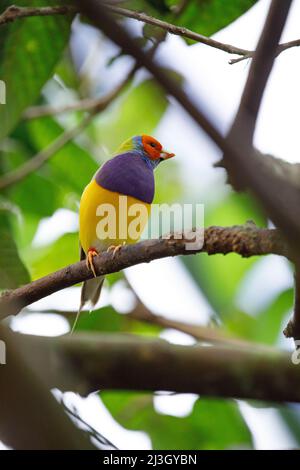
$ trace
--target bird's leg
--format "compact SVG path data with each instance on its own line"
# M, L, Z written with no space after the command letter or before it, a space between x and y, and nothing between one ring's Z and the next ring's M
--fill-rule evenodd
M93 248L89 248L86 259L86 264L88 268L89 269L91 270L95 278L96 277L97 277L95 270L95 268L93 262L93 258L98 255L98 252Z
M113 251L113 258L114 258L116 254L126 243L124 240L123 243L118 245L112 245L108 247L107 252L109 252Z

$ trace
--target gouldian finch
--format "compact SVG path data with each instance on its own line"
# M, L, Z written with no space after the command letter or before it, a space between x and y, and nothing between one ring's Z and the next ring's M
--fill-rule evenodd
M124 142L113 157L101 166L83 192L80 203L79 222L80 228L79 232L81 251L81 259L86 259L87 264L96 278L84 282L81 293L81 301L78 314L88 301L93 307L99 298L105 276L96 277L93 261L93 257L106 250L114 250L114 256L123 244L137 242L143 232L149 216L155 190L154 171L159 163L174 156L174 154L165 151L156 139L147 135L142 135L131 138ZM102 216L107 215L111 207L115 212L115 226L107 229L108 219L104 225ZM132 234L127 228L138 207L142 214Z

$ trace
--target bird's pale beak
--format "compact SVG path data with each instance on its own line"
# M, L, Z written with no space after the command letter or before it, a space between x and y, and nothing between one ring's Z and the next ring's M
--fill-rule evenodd
M173 153L168 152L164 150L162 150L160 154L160 158L163 160L166 160L175 156L175 154Z

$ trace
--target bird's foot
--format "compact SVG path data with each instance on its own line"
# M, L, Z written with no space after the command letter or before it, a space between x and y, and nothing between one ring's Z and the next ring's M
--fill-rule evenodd
M98 255L98 253L94 248L90 248L88 251L88 253L86 259L86 264L88 268L89 269L91 270L94 276L94 277L98 277L97 276L93 262L93 258Z
M125 240L122 244L116 245L110 245L112 246L108 247L107 252L109 252L113 251L113 259L115 256L119 251L126 243Z

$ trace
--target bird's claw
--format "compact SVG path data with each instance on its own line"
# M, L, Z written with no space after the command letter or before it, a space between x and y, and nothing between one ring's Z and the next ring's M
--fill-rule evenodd
M112 251L113 251L113 253L112 257L114 258L115 256L119 251L126 243L125 240L123 243L115 246L116 245L110 245L112 246L108 247L107 251L108 253Z
M86 264L88 268L89 269L91 270L94 276L94 277L98 277L97 276L93 262L93 258L98 255L98 252L94 249L89 249L88 252L86 259Z

